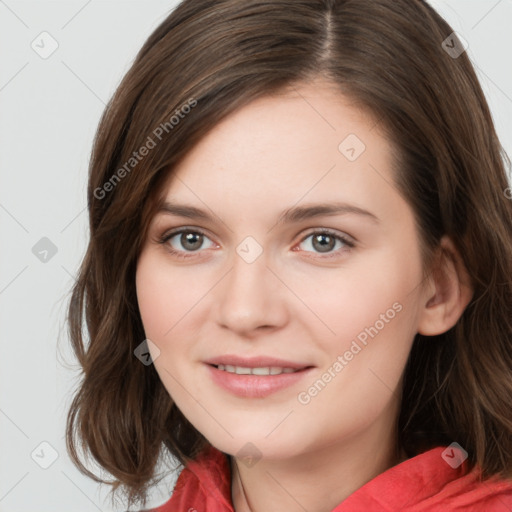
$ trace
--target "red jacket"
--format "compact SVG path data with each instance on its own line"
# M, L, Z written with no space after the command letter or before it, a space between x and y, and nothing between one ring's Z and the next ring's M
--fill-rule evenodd
M454 470L441 456L444 448L438 447L411 458L389 469L362 486L336 507L332 512L425 512L429 511L482 512L512 512L512 481L493 479L481 482L477 480L479 471L475 467L472 472L467 472L467 461ZM153 511L155 512L234 512L231 497L231 481L230 468L227 456L213 447L209 447L197 460L191 463L181 472L170 500Z

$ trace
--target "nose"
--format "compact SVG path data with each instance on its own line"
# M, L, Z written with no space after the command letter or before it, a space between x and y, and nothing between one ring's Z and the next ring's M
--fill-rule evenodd
M236 251L231 259L232 267L219 285L215 299L217 323L223 328L228 329L240 335L247 337L255 336L260 331L266 332L277 329L285 325L288 320L288 310L286 302L286 290L283 284L275 275L275 270L269 269L265 251L255 261L248 263Z

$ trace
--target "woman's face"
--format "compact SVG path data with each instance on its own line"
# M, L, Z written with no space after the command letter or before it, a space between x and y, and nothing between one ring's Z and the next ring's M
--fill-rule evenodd
M399 410L401 378L425 301L419 243L412 211L394 186L390 146L373 119L351 105L350 101L323 82L297 87L291 93L256 100L224 120L199 143L176 168L165 190L167 207L154 216L137 268L137 295L142 318L156 370L174 402L194 426L219 450L236 455L248 447L269 458L287 458L339 444L349 444L365 435L369 451L392 429Z

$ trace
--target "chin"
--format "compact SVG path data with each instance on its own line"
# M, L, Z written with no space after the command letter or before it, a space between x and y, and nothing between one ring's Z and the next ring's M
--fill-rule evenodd
M248 458L255 461L261 458L272 460L284 460L292 458L298 455L303 451L304 445L303 439L297 439L284 434L280 436L276 435L271 439L265 437L268 433L252 433L242 429L239 436L233 431L233 439L227 435L211 437L204 435L212 445L219 450L238 459L244 460ZM301 448L300 453L297 447Z

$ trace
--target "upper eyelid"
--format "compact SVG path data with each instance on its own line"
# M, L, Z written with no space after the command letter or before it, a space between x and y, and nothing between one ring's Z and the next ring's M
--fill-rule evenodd
M162 234L160 238L168 240L179 234L186 232L198 233L208 237L213 241L215 237L213 237L209 234L208 230L202 229L204 228L195 227L183 226L185 227L174 228L166 231Z

